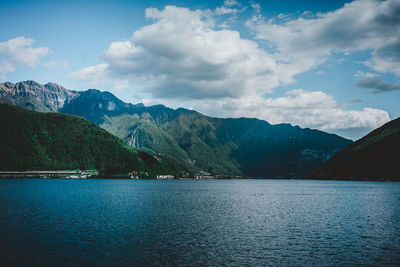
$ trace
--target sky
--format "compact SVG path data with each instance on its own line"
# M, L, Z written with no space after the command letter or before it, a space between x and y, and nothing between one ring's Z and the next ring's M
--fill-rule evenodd
M400 115L400 0L312 1L223 0L219 1L101 1L10 1L0 0L1 19L0 26L0 82L34 80L41 83L55 82L71 90L81 91L91 88L112 92L127 103L162 104L174 108L182 107L198 111L206 115L218 117L250 117L265 120L273 124L284 123L318 129L343 136L354 140Z

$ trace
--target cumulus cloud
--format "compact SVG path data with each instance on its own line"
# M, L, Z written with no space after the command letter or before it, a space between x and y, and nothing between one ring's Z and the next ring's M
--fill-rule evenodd
M87 67L86 67L78 71L79 72L72 73L72 76L81 79L88 80L90 85L95 85L104 82L108 75L107 74L107 69L109 65L105 63L104 63L96 65Z
M221 15L232 14L236 14L242 12L246 10L246 8L239 9L235 8L231 8L224 6L220 6L222 7L217 7L214 12L215 15Z
M225 2L224 0L224 5L220 7L217 7L213 13L215 15L224 15L231 14L235 15L239 13L243 12L248 8L244 7L240 9L236 8L233 7L236 6L240 6L240 3L234 0L226 0Z
M39 62L41 58L49 54L50 49L46 47L33 47L34 39L26 38L22 36L3 42L0 42L0 57L1 61L0 72L0 78L5 79L5 74L15 71L17 65L23 65L33 67Z
M309 91L297 89L288 91L286 96L275 98L257 98L233 99L222 101L215 103L199 102L194 105L194 109L210 112L217 116L234 117L255 117L269 121L271 123L285 123L289 122L304 127L308 127L336 133L341 130L346 129L355 129L360 128L370 130L377 128L390 120L389 114L385 111L371 108L364 108L361 110L348 110L331 96L321 91Z
M269 55L259 47L256 42L240 38L239 32L230 30L213 30L204 20L203 12L170 6L166 6L163 10L152 8L146 9L146 17L153 20L153 24L144 27L134 32L132 39L120 42L113 42L103 54L102 58L105 63L80 70L75 75L79 77L88 79L93 82L104 77L129 80L136 83L143 84L145 92L152 97L161 98L204 99L230 97L239 97L246 94L253 94L257 91L265 93L270 91L281 82L275 72L275 63Z
M256 38L267 41L275 51L276 60L280 61L285 68L290 70L289 80L293 75L315 67L326 61L334 53L341 52L346 53L359 50L372 51L371 59L364 63L379 72L392 72L400 76L400 0L394 0L381 1L375 0L358 0L344 5L344 7L332 12L315 14L315 16L300 16L299 18L286 20L282 23L274 19L265 20L261 15L257 14L247 21L246 25L255 32Z
M389 83L387 82L382 81L381 77L377 75L365 75L365 76L361 78L356 82L355 86L366 89L371 89L373 93L379 93L400 90L400 84Z
M4 42L0 42L0 79L6 79L6 74L13 72L16 70L17 65L22 65L32 67L39 63L40 59L50 53L50 49L46 47L33 47L35 40L21 36Z
M45 47L37 47L35 48L31 46L35 43L34 39L27 38L20 36L9 40L5 42L0 42L0 54L4 55L5 54L11 57L9 58L15 62L32 67L40 61L40 58L45 56L50 52L49 48Z

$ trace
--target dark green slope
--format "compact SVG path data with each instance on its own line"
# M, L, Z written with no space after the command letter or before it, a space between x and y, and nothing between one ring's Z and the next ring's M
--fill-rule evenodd
M308 174L313 170L333 155L338 149L352 142L332 134L328 134L317 130L305 129L287 124L272 125L260 120L240 118L242 119L230 119L222 120L217 132L218 139L223 139L225 134L227 139L232 140L238 147L232 151L232 158L236 159L242 167L243 172L247 173L252 176L287 177L302 177Z
M47 170L70 169L96 169L105 174L125 174L131 171L139 171L148 172L150 176L160 173L161 174L176 173L182 171L177 166L170 169L175 163L168 159L156 158L146 153L135 150L129 147L119 139L92 123L84 119L73 116L56 113L42 113L25 110L18 107L0 104L0 124L3 128L0 132L0 170Z
M348 179L377 180L393 180L400 181L400 159L399 155L400 147L400 117L373 131L361 139L346 147L336 154L311 176L312 178L329 179Z
M181 108L176 110L160 105L146 107L140 104L134 105L124 103L110 93L96 90L87 90L66 104L60 111L82 116L97 123L103 128L119 137L132 147L171 156L186 166L196 171L202 170L215 174L238 175L272 177L302 177L314 170L335 153L345 146L352 142L335 135L325 133L321 131L306 129L285 124L272 125L262 120L245 118L235 119L226 119L212 118L197 112Z

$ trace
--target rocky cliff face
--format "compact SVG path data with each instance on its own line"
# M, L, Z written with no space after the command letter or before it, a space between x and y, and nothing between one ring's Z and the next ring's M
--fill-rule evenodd
M97 124L101 124L103 121L103 116L114 116L124 114L133 114L137 108L144 106L140 104L135 105L128 103L123 102L111 93L107 92L102 92L98 90L94 89L90 89L79 93L79 97L74 98L69 100L68 104L63 106L59 111L59 112L77 115L85 118Z
M25 81L23 82L19 82L15 84L8 82L0 84L0 102L18 106L29 109L46 112L55 112L62 108L65 104L79 95L79 93L67 90L66 88L54 83L48 83L44 85L38 83L34 81Z

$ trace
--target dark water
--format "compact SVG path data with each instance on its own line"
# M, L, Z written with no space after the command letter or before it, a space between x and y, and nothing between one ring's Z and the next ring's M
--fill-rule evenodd
M255 180L51 180L38 179L17 180L0 180L0 261L2 266L39 265L78 265L83 266L114 265L190 265L226 265L230 266L247 265L330 265L400 265L400 183L319 181Z

